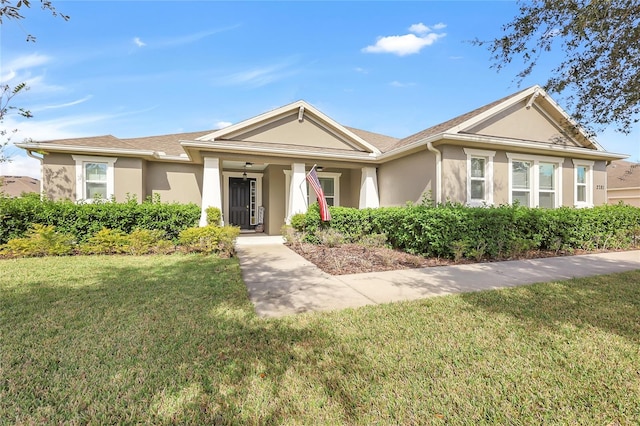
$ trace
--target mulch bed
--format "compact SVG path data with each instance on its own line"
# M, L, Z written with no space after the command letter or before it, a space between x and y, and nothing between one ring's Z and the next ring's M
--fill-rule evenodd
M468 259L463 259L456 263L452 259L432 258L427 258L392 249L379 247L368 247L358 244L344 244L333 247L304 243L286 244L292 250L311 262L327 273L333 275L340 275L371 272L376 272L450 265L477 263ZM603 251L576 251L572 253L549 251L531 251L517 257L501 259L482 260L484 262L490 262L510 260L540 258L602 252Z
M344 244L334 247L304 243L288 244L288 247L317 266L324 271L332 275L339 275L368 272L389 271L393 270L451 265L453 261L447 259L427 258L387 248L369 247L357 244Z

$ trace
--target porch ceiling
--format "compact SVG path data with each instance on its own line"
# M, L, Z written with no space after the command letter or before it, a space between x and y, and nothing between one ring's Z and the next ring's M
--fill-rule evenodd
M261 171L265 170L269 163L261 163L242 161L227 160L223 160L222 163L223 169L233 169L238 170L246 168L247 171Z

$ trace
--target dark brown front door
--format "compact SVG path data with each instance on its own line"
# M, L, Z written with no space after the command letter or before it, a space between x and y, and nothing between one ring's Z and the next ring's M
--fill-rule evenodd
M250 220L250 181L253 179L231 178L229 180L229 212L230 216L229 221L231 225L238 226L242 229L251 229Z

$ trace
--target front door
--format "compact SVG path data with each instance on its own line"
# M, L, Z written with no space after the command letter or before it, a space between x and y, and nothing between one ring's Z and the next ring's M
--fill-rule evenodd
M229 221L231 225L238 226L242 229L251 229L250 216L251 190L251 181L256 179L229 178Z

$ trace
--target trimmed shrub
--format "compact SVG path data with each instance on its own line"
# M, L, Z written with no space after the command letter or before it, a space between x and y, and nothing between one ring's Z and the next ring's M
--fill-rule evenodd
M127 235L137 229L161 230L167 239L176 240L181 230L197 225L200 215L200 208L194 204L161 203L158 198L139 203L134 199L123 202L76 203L69 201L40 200L38 194L18 198L0 197L0 244L7 242L9 239L23 237L33 224L54 225L59 232L73 235L77 241L84 242L104 228L121 231Z
M88 239L88 241L80 245L79 249L82 254L123 254L129 252L129 239L126 234L119 230L113 230L104 228Z
M233 255L235 251L235 241L240 232L239 227L227 226L221 227L212 225L208 225L203 227L198 227L188 228L179 233L178 243L188 252L194 252L208 254L216 253L223 257L228 257Z
M72 237L56 231L55 227L51 225L46 225L34 224L31 229L27 232L25 237L10 239L7 243L0 247L0 255L6 257L29 257L52 256L59 256L71 254L74 246L74 241Z
M222 213L220 209L216 207L209 207L204 211L206 212L207 220L207 224L210 225L219 226L221 225Z
M366 235L385 234L391 247L411 253L432 257L440 257L453 259L470 258L477 260L486 259L502 259L520 256L529 250L542 250L561 251L634 248L640 243L640 208L624 205L605 205L587 209L579 209L564 207L553 209L526 208L521 206L469 207L453 204L446 204L433 207L426 205L414 205L361 210L342 207L331 207L332 219L330 223L321 223L317 206L311 206L304 219L300 218L300 231L304 233L306 242L319 243L320 230L330 227L345 236L346 240L357 241Z
M170 241L165 239L164 231L159 230L137 229L128 235L128 251L133 255L156 254L167 254L175 250L175 245Z

